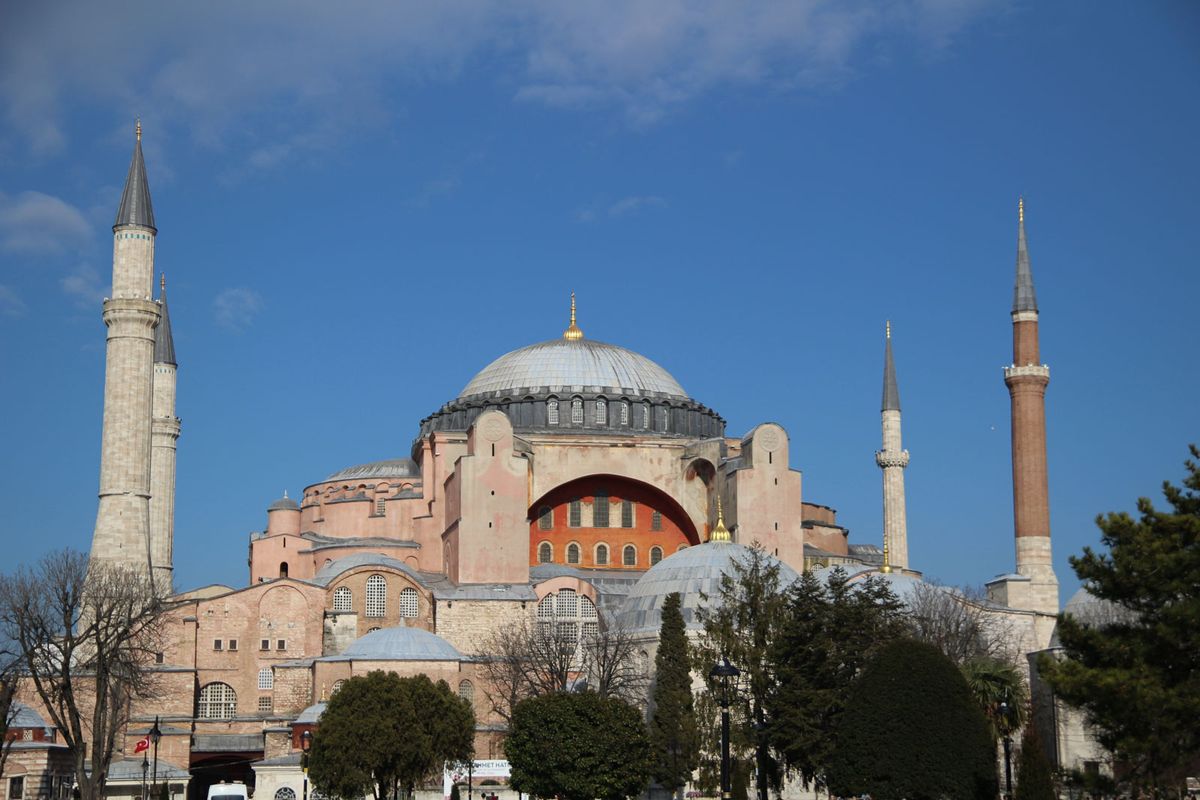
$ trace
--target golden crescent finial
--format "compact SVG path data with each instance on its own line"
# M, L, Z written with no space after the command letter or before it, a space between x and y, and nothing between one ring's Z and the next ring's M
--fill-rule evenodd
M1023 223L1024 219L1023 196L1019 197L1018 209L1019 223Z
M570 319L568 328L563 332L563 338L569 341L576 341L584 338L584 334L576 323L576 306L575 293L571 291Z
M140 116L136 121L135 130L136 141L140 143L142 133L142 128L140 120Z
M709 539L710 542L731 542L731 535L725 526L723 516L723 509L719 492L716 497L717 523L715 527L710 534Z
M888 538L887 534L885 533L883 541L883 562L880 571L884 573L890 573L892 570L889 557Z

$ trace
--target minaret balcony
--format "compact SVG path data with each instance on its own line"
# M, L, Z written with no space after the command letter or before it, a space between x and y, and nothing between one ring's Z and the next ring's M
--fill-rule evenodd
M875 457L878 466L883 469L894 467L906 468L909 463L910 458L908 450L895 451L891 450L881 450L876 452Z
M1004 368L1004 374L1006 382L1013 379L1029 377L1038 378L1048 381L1050 376L1050 370L1048 365L1023 365L1019 366L1014 364Z

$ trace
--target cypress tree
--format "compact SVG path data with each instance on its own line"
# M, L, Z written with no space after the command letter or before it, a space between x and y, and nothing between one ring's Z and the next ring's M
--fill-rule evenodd
M659 645L655 662L655 683L652 696L654 710L650 722L650 735L654 756L653 777L664 788L675 793L687 783L699 762L698 734L691 685L689 648L680 607L680 593L670 593L663 603Z
M1023 735L1017 767L1014 800L1056 800L1057 796L1054 785L1050 765L1033 725L1028 725Z

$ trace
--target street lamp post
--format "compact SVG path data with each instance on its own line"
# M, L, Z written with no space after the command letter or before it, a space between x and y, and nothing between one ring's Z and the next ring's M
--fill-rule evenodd
M1010 708L1007 702L1001 702L999 708L1003 729L1003 740L1005 771L1005 798L1012 798L1011 750L1011 733L1009 729L1009 714Z
M730 800L731 796L730 771L730 718L729 714L730 702L730 679L740 675L740 671L730 663L726 657L722 656L721 660L712 668L709 678L720 686L719 703L722 710L721 715L721 794L722 800Z
M311 730L305 730L300 736L302 754L301 763L303 774L303 787L302 800L308 800L308 759L313 737Z
M146 755L143 755L142 770L142 779L141 794L142 800L146 800L147 796L147 775L150 765Z
M153 748L153 780L151 786L152 800L159 800L157 792L157 773L158 751L159 743L162 735L159 723L159 717L156 716L154 724L149 734Z

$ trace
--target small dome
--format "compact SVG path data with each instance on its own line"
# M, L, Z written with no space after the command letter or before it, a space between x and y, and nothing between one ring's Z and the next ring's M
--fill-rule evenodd
M409 565L394 558L377 553L359 552L338 559L321 567L314 576L313 580L323 585L327 585L336 577L349 570L364 566L374 566L394 569L407 575L419 583L424 583L420 575Z
M734 573L734 559L745 564L752 550L747 546L730 542L709 542L674 553L647 571L632 588L622 605L618 620L632 632L657 631L661 628L661 608L667 596L675 591L681 593L681 611L686 628L697 630L702 627L696 612L705 604L702 594L713 600L720 596L720 582L723 575ZM800 576L789 566L768 555L779 567L780 589L786 588Z
M429 661L459 661L464 658L450 643L438 636L422 629L413 627L398 626L383 629L369 633L353 642L340 656L328 660L343 660L351 658L361 660Z
M287 510L300 510L299 504L293 499L288 497L286 493L281 497L268 506L268 511Z
M378 478L420 477L420 469L412 459L406 458L399 458L379 461L348 467L329 475L326 481L348 480L355 479Z
M319 702L304 709L296 719L294 724L317 724L326 709L327 704L324 702Z
M1099 626L1112 623L1132 621L1136 615L1128 609L1110 601L1094 596L1086 588L1080 587L1063 608L1064 613L1070 614L1089 627Z
M482 394L515 392L545 387L555 391L560 387L597 387L619 393L623 390L638 396L658 394L686 398L687 394L681 386L664 368L642 355L618 346L590 340L560 338L523 347L499 357L477 374L459 394L463 398Z

